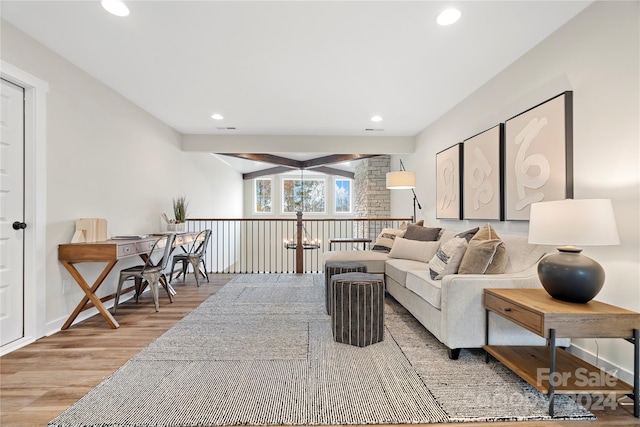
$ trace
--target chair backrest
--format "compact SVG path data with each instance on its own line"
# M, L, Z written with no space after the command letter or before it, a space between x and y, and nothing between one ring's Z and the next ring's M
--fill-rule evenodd
M175 234L169 234L171 235L164 236L160 238L155 242L150 251L143 270L150 268L158 268L163 271L167 266L170 255L173 248L173 244L175 239ZM151 256L156 249L164 249L162 259L155 266L151 260Z
M203 256L206 252L210 238L212 234L212 229L207 229L202 231L196 236L194 244L189 252L194 255Z

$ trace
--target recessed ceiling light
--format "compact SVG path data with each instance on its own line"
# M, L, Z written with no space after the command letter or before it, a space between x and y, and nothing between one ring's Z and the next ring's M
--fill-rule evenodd
M438 24L443 26L450 25L456 22L460 19L461 15L460 11L454 8L450 8L445 10L438 15L437 20Z
M118 0L102 0L101 3L102 7L110 13L114 15L123 17L128 16L130 12L128 8L122 1Z
M376 115L372 117L371 116L371 121L374 122L379 122L383 120L381 116L377 115Z
M216 113L212 115L211 118L215 120L222 120L224 117L220 114Z

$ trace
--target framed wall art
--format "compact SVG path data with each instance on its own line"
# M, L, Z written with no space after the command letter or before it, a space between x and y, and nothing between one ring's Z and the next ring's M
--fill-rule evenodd
M463 192L464 196L463 203L463 219L500 220L504 219L502 198L503 186L502 161L504 125L500 124L463 141Z
M436 154L436 219L461 219L462 195L461 181L462 155L462 144L459 143Z
M560 200L573 197L573 160L572 91L567 91L536 106L510 119L505 122L505 154L504 158L505 178L505 212L507 220L529 220L530 204L541 201Z

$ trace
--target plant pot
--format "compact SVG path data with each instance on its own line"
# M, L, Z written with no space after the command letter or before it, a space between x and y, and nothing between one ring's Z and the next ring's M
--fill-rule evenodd
M185 232L186 230L186 223L171 223L166 226L168 227L167 229L168 231L181 232Z

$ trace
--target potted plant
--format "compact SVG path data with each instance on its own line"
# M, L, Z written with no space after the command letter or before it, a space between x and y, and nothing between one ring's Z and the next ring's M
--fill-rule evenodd
M186 211L188 204L186 201L185 195L177 198L173 199L174 223L174 231L185 231Z

